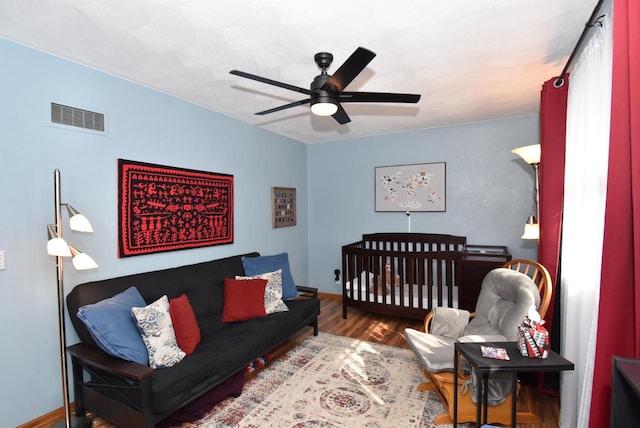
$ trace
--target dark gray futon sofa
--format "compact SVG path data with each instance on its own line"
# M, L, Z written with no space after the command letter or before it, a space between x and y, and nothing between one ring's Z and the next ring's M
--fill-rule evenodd
M227 323L221 321L224 298L224 279L245 274L242 261L242 256L257 257L259 253L250 253L191 265L97 281L78 285L67 295L67 305L71 320L81 342L69 347L73 368L76 414L83 415L89 411L120 427L152 427L186 405L241 374L247 365L307 326L313 327L314 335L318 333L317 318L321 310L316 288L298 286L300 297L284 301L290 310L244 321ZM126 290L135 285L147 305L165 295L170 299L186 294L190 300L201 334L201 341L193 353L171 367L155 369L144 365L110 356L99 348L85 325L76 314L80 307L102 301Z

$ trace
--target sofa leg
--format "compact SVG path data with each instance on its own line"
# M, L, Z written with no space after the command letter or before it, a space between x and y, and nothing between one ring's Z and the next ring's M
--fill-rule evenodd
M318 326L318 322L317 317L313 324L314 336L318 336L319 330Z
M83 370L81 365L76 357L72 356L71 358L72 366L73 380L75 400L75 417L85 417L86 413L82 392L82 385L84 381L84 375Z
M151 397L151 385L150 378L146 378L141 380L139 385L141 394L142 411L144 422L144 428L150 428L155 427L155 423Z

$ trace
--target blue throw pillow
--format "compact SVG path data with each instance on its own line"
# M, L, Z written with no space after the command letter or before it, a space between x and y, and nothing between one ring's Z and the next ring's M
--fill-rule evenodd
M98 346L110 355L145 365L149 364L147 349L136 326L131 309L135 307L145 307L146 303L135 286L130 288L112 297L93 304L80 307L77 315L84 323Z
M280 254L267 256L249 257L242 257L242 261L246 276L258 275L275 271L281 268L282 272L282 277L283 299L291 299L299 296L299 294L292 276L287 253L285 252Z

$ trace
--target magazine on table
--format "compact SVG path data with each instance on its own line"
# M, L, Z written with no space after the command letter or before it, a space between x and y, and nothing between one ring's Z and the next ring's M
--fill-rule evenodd
M482 356L486 358L489 358L503 360L511 360L505 348L481 345L480 347Z

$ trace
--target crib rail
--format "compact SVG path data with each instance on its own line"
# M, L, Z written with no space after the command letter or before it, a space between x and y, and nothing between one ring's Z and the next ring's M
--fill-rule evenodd
M373 312L422 320L434 306L453 306L455 289L458 285L461 277L461 255L467 238L453 235L410 233L377 233L363 235L363 240L342 246L343 318L347 319L347 308L352 307Z

